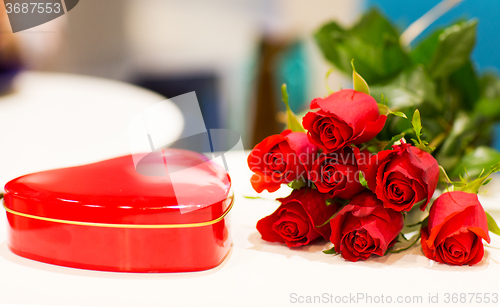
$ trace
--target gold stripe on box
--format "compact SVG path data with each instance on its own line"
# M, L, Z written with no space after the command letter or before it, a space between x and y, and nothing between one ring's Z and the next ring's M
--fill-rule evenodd
M102 223L86 222L74 221L58 219L37 216L15 211L11 209L6 207L3 201L3 205L6 211L11 214L19 216L43 221L66 224L75 225L98 227L115 228L125 228L148 229L177 228L184 228L201 227L210 225L214 224L223 220L232 208L234 203L234 197L233 197L229 206L221 216L213 220L208 221L204 222L185 224L160 224L156 225L142 224L118 224Z

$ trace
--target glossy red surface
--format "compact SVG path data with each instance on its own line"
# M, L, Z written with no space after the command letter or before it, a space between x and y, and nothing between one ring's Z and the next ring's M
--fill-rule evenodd
M118 224L139 224L143 225L203 223L217 219L228 209L233 199L229 175L221 168L213 164L200 154L184 150L168 149L163 152L151 154L135 167L131 155L87 165L29 174L10 181L5 187L5 206L13 211L44 217L72 221ZM214 224L199 227L151 229L95 227L43 221L8 213L9 229L9 247L14 253L27 258L54 264L86 269L128 272L178 272L197 271L212 268L221 263L229 251L230 243L226 218ZM137 172L140 168L165 170L165 161L168 170L179 169L180 171L149 176L147 171Z

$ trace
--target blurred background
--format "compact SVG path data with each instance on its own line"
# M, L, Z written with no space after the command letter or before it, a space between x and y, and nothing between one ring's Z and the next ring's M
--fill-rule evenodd
M311 35L326 21L335 20L346 27L353 24L364 11L374 6L394 21L401 31L434 6L438 1L424 0L399 1L381 0L209 0L83 0L70 12L59 18L32 29L12 34L3 5L0 14L0 91L7 95L9 81L20 70L31 70L77 74L116 80L144 87L166 97L172 97L192 91L196 91L207 128L228 128L239 132L246 148L250 148L269 134L280 132L283 126L277 112L283 109L279 88L282 83L287 83L292 109L299 114L315 96L326 96L325 75L331 66L323 58ZM480 71L495 70L500 67L500 38L498 34L500 2L491 0L465 0L435 22L423 35L458 18L468 19L474 17L479 19L477 44L473 56ZM327 80L331 89L350 86L350 79L334 72ZM497 136L495 147L500 148Z

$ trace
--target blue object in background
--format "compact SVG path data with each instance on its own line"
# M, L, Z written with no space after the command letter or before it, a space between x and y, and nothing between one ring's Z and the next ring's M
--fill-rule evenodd
M499 32L500 26L500 1L496 0L465 0L437 20L416 39L412 44L417 43L435 30L446 26L459 19L466 19L477 18L478 20L476 46L473 52L472 57L479 72L491 70L500 73L500 36ZM366 4L368 8L375 6L393 21L399 28L402 31L414 21L419 18L437 4L440 1L432 0L405 1L385 0L367 0ZM500 151L500 124L495 127L495 136L492 146Z
M492 145L495 149L500 150L500 124L498 124L495 126L494 133L494 137Z
M280 89L283 83L287 84L287 89L289 96L289 105L293 112L298 113L304 109L304 106L308 106L307 93L309 88L308 75L308 63L306 62L307 56L304 43L305 42L299 41L294 43L281 54L276 64L276 82L278 83L276 87ZM281 101L281 91L277 91L280 97L277 98L277 101ZM284 109L284 104L280 102L280 109Z
M135 83L140 86L156 92L168 98L170 98L194 91L196 93L206 128L211 129L223 128L224 124L221 118L221 104L217 90L219 81L216 73L208 73L201 72L184 75L144 76L138 77ZM186 125L185 129L189 129Z

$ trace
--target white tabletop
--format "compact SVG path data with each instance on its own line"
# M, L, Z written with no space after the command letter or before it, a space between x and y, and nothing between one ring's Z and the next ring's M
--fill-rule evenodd
M454 267L435 263L424 257L419 246L399 254L372 258L365 262L349 263L337 256L325 255L320 251L331 247L331 243L324 242L292 250L282 245L263 242L255 227L258 220L274 211L278 204L272 200L253 200L242 196L255 196L248 181L251 175L244 162L246 154L240 151L226 154L236 194L235 205L230 214L233 246L228 258L218 268L198 273L147 274L113 273L82 270L50 265L22 258L9 251L6 243L5 216L0 222L0 304L14 304L81 306L293 306L291 299L292 292L302 296L321 296L325 293L343 297L360 293L371 296L390 296L395 300L400 296L422 296L422 303L406 304L410 306L455 306L455 304L444 304L445 293L499 293L500 265L500 250L486 247L484 260L473 267ZM269 199L289 193L285 188L272 195L264 193L260 196ZM439 296L440 304L428 304L429 293ZM387 306L383 304L365 304L361 301L356 304L342 304L348 306ZM492 235L492 246L500 247L500 238ZM480 304L470 303L459 306L497 306L497 304ZM487 208L498 220L500 212ZM493 200L495 196L490 195L488 199Z
M173 141L179 137L184 126L184 120L178 108L164 97L150 91L124 83L92 77L53 73L25 72L16 77L13 93L0 97L0 184L2 189L6 182L18 176L31 172L92 162L108 158L129 154L131 150L129 141L128 126L131 119L144 110L161 102L166 110L165 121L168 125L168 140Z

